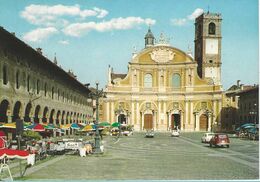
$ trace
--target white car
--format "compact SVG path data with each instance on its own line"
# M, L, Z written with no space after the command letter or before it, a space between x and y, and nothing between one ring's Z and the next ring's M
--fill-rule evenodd
M211 139L215 134L213 133L204 133L201 139L201 142L204 143L209 143Z
M173 130L171 134L171 136L175 137L179 137L180 133L179 130Z

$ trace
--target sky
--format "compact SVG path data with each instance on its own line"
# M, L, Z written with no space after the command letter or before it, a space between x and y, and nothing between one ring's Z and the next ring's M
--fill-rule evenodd
M194 19L202 13L209 11L213 13L220 13L222 17L222 79L223 89L227 89L239 80L245 85L252 84L258 84L259 80L259 39L258 0L139 0L72 0L68 1L60 0L0 0L0 25L10 32L15 32L17 37L25 42L33 48L41 47L43 51L43 55L53 61L55 54L59 64L65 71L72 70L77 76L78 80L84 84L89 82L93 87L97 80L102 88L106 86L108 78L107 75L109 65L111 65L115 73L119 73L126 74L128 64L131 60L132 54L135 50L140 51L144 48L144 37L147 32L149 26L157 39L162 32L170 39L171 46L175 47L187 52L190 46L194 51Z

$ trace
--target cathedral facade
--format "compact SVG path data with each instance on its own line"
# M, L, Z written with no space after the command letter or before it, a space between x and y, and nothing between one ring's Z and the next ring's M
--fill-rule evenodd
M197 18L195 22L195 54L194 59L192 55L170 45L166 40L162 34L156 43L152 32L150 28L145 36L145 48L138 53L134 53L131 60L128 65L128 74L115 74L110 66L108 72L108 83L105 91L107 94L102 103L102 118L110 123L117 122L133 125L136 130L140 131L148 129L153 129L156 131L166 131L174 128L178 128L183 131L210 131L215 130L220 127L220 113L222 106L221 64L221 15L213 13L204 13Z

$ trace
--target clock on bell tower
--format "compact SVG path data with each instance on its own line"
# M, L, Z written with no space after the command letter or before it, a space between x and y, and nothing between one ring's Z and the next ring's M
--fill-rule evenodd
M197 61L198 65L198 75L202 78L210 78L213 80L213 84L218 85L222 84L221 83L221 38L222 40L221 33L221 23L222 19L220 14L206 12L208 13L204 13L195 19L195 25L195 60Z

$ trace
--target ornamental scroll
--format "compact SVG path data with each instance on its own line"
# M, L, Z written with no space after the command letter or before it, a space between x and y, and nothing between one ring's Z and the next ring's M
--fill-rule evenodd
M162 47L158 47L160 48L155 48L152 52L151 54L150 52L151 59L159 63L165 63L170 61L173 60L173 59L175 55L175 53L170 49Z

